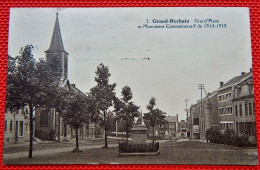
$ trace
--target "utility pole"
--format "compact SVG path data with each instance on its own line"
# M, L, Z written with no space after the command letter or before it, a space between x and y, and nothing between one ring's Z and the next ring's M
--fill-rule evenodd
M205 86L205 84L198 84L198 90L199 88L201 92L201 96L200 109L200 116L202 113L202 90L204 90ZM201 126L203 129L202 125Z
M187 120L188 118L188 111L187 104L189 100L190 99L185 99L186 107L185 112L186 110L187 116Z
M186 121L186 128L188 129L189 128L188 119L188 108L187 104L189 100L190 99L185 99L186 107L185 112L186 110L187 115L185 116L187 116ZM186 132L186 137L188 137L187 130Z

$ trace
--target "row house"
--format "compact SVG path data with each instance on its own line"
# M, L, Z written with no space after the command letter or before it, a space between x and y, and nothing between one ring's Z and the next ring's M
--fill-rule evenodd
M251 137L253 142L255 139L256 133L255 120L254 99L254 91L252 73L251 71L250 74L238 83L234 85L233 93L233 97L234 119L234 128L236 133L240 136L243 134L246 134Z
M212 93L207 94L207 96L200 100L195 104L190 106L190 115L187 119L190 130L190 135L192 139L206 139L206 130L212 127L218 127L223 134L225 130L230 129L234 130L236 134L240 135L247 134L254 142L256 134L255 120L254 99L254 93L252 73L252 68L249 73L242 72L241 75L234 77L225 83L220 82L220 87Z
M24 113L25 112L26 112L27 107L22 108L24 109L20 109L16 111L12 112L6 108L5 113L4 132L4 144L28 141L29 139L29 120L25 118ZM8 55L8 67L11 68L11 65L15 64L15 58L12 57Z
M218 90L218 103L219 121L219 125L221 132L223 132L228 129L232 129L235 130L235 123L234 108L236 112L237 109L238 110L237 106L233 107L233 102L234 102L233 98L236 96L235 93L235 88L237 85L238 84L246 79L252 74L251 70L249 73L242 72L240 76L237 76L231 79L227 82L225 84L222 82L220 82L220 86Z
M29 133L30 135L29 128L29 119L26 119L23 112L25 112L27 107L23 108L25 109L20 109L14 112L12 112L7 109L6 110L5 115L4 134L4 144L22 142L24 142L29 140Z

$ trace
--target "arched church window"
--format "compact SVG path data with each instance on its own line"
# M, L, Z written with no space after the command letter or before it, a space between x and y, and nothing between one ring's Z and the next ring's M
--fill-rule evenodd
M42 127L46 126L44 127L48 126L48 112L45 110L43 110L40 115L40 126Z

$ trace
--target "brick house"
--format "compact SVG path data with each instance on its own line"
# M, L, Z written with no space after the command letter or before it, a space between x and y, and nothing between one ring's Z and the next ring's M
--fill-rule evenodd
M221 132L223 132L228 129L232 129L235 130L235 126L234 113L233 103L234 91L234 87L239 83L245 79L246 79L251 75L252 75L251 71L247 73L243 72L242 72L240 76L233 77L233 78L228 81L224 84L221 81L220 86L217 91L218 101L218 105L219 121L219 125Z
M240 81L240 82L234 85L233 91L233 101L234 115L235 131L240 137L243 133L247 135L255 141L256 137L255 117L254 102L254 91L252 73L253 72L249 72L248 76Z
M178 114L175 116L169 116L169 115L165 117L165 119L167 123L163 125L158 125L154 127L154 134L156 138L163 139L172 139L177 138L178 126ZM148 136L151 137L153 133L151 127L147 126L148 132Z

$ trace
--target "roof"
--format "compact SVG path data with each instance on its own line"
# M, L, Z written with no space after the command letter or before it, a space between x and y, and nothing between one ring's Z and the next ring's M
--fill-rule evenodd
M59 23L58 14L57 14L54 28L52 37L50 45L48 50L44 52L50 53L53 52L63 52L67 54L68 54L65 50L63 45L60 29Z
M178 122L178 116L177 115L175 116L166 116L165 118L167 122Z
M240 81L249 76L251 76L249 75L253 73L251 72L247 72L249 73L246 73L242 75L234 77L228 81L222 86L218 89L221 89L227 87L231 85L233 85L240 82Z

